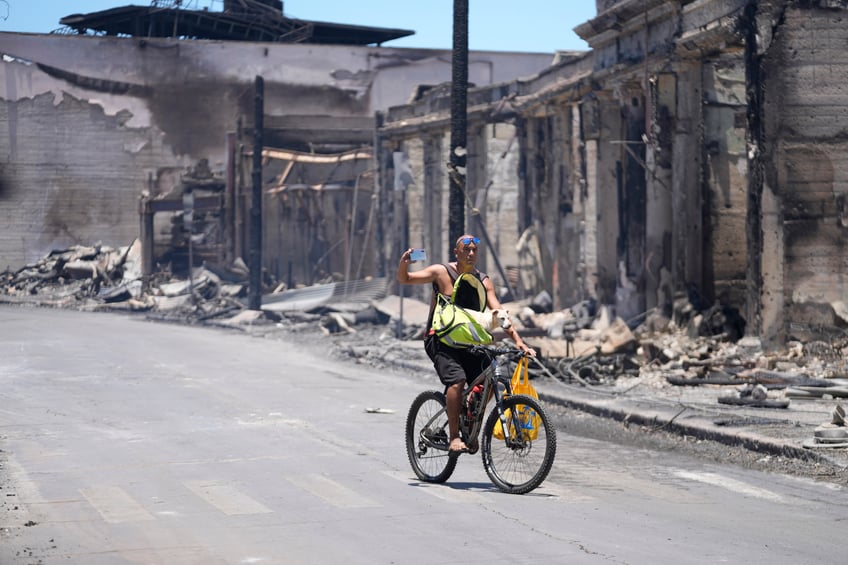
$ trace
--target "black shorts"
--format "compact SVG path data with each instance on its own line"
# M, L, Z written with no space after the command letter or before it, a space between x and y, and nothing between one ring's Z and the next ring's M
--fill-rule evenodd
M489 361L486 355L481 353L472 353L467 349L450 347L442 343L434 336L426 336L425 341L425 349L433 364L441 382L446 386L471 380L477 377L488 365Z

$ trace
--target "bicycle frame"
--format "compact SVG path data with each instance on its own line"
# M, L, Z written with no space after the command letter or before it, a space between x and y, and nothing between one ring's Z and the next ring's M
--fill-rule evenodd
M504 430L510 429L507 420L507 415L502 406L503 399L512 395L511 384L511 377L503 374L502 366L507 358L514 357L520 354L515 350L479 346L478 350L485 350L490 357L491 363L476 378L465 386L462 393L462 403L459 421L459 427L461 436L466 443L471 453L476 452L478 448L478 438L485 420L486 409L493 397L495 401L495 407ZM446 431L443 426L436 430L432 429L431 425L439 420L447 410L444 408L433 416L422 430L422 439L432 448L443 451L447 451L448 447L443 441L435 442L436 435L440 438L445 437ZM466 416L468 409L467 403L469 394L477 384L483 384L483 389L481 393L481 401L470 419ZM522 437L504 439L511 446L514 441L523 442Z

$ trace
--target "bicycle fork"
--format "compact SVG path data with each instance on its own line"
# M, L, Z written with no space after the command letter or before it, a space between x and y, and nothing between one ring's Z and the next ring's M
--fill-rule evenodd
M511 383L502 376L499 364L495 369L494 387L495 405L494 409L497 413L503 435L503 440L508 448L514 449L517 448L522 449L526 447L527 442L524 436L520 415L514 410L504 409L503 404L503 399L512 395L511 387ZM500 390L498 385L503 386L503 391Z

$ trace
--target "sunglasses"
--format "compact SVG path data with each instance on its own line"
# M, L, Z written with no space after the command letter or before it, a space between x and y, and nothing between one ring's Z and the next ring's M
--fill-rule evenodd
M466 237L461 239L460 238L460 243L464 245L474 244L476 245L480 243L480 239L477 237Z

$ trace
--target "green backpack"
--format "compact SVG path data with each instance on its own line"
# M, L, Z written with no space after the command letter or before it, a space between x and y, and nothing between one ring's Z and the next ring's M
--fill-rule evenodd
M493 339L491 334L469 312L470 308L464 308L456 304L457 296L465 295L464 303L468 303L468 297L477 302L480 311L484 310L486 303L486 291L481 280L472 274L464 273L457 277L450 299L437 292L431 327L437 338L443 343L451 347L466 348L475 345L484 345L492 343Z

